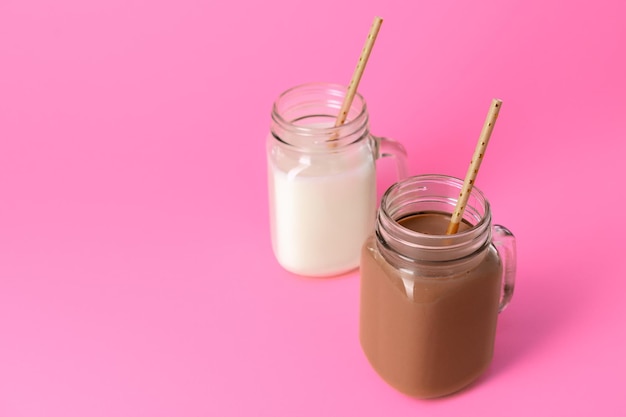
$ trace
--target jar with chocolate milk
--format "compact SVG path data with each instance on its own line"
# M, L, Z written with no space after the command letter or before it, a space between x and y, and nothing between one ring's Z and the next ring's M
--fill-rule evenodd
M489 367L493 354L498 313L506 307L513 294L516 265L515 238L506 227L492 224L490 203L477 188L473 187L458 233L446 236L446 229L463 184L462 180L444 175L423 175L408 178L390 187L383 196L378 212L375 233L367 239L363 247L361 261L360 340L364 353L375 370L386 382L403 393L420 398L432 398L454 393L475 381Z

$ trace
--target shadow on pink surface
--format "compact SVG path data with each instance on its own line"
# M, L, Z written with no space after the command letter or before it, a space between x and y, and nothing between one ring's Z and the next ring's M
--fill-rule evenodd
M576 272L568 271L567 267L563 265L562 269L537 269L518 276L515 293L512 301L508 308L500 314L497 332L494 357L490 368L478 383L524 365L540 349L547 349L563 337L563 332L575 322L580 315L584 314L585 306L582 295L584 288L574 278L568 287L553 278L559 276L576 276Z

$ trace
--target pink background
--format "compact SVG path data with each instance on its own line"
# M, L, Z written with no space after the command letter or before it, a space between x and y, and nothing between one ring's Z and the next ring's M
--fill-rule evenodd
M1 0L0 5L0 416L162 416L257 415L261 416L380 415L443 416L626 415L626 318L623 214L626 142L626 5L622 0L562 1L551 0L407 1L268 0L263 2L180 0ZM372 131L398 139L408 148L411 174L444 173L463 177L492 96L505 102L477 183L492 202L495 220L514 230L518 239L518 284L512 304L500 317L494 361L487 374L467 390L445 399L422 401L408 398L388 387L367 364L358 342L358 271L333 279L305 279L282 271L272 255L269 238L264 144L272 101L282 90L306 81L348 82L374 15L386 19L359 89L369 103ZM379 192L394 181L392 166L381 162Z

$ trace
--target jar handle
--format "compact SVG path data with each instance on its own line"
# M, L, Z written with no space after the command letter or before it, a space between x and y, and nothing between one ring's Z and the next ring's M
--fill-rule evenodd
M516 273L516 240L513 234L510 230L503 226L497 224L492 226L493 243L500 255L503 266L503 274L501 296L499 310L500 313L507 307L512 297L514 292Z
M399 142L395 140L383 137L372 136L375 143L375 159L382 158L391 157L395 159L398 178L398 181L407 177L407 154L403 145Z

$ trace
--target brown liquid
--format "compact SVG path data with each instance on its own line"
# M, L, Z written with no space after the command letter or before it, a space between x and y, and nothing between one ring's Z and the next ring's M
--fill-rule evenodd
M468 269L462 269L450 276L434 277L414 277L412 292L404 283L397 269L391 266L375 249L375 237L370 237L363 247L361 265L360 341L368 360L381 377L398 390L412 396L426 398L442 396L455 392L469 384L485 371L492 359L499 302L502 268L495 248L491 247ZM413 215L400 220L400 224L415 231L432 234L444 234L450 218L449 214L429 212ZM467 229L471 225L461 224L459 231Z

